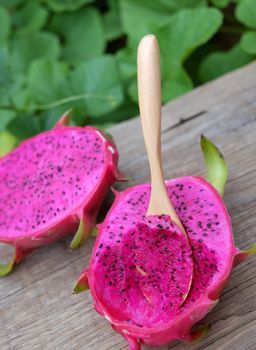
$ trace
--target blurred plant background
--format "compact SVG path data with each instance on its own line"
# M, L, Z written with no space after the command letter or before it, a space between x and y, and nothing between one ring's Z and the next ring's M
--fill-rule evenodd
M91 124L104 128L110 125L138 115L136 77L136 52L139 39L146 33L155 33L159 41L161 53L163 103L183 94L199 85L244 65L256 58L256 0L209 0L55 0L0 0L0 154L4 154L20 140L52 127L61 114L69 108L73 108L73 122L80 125Z

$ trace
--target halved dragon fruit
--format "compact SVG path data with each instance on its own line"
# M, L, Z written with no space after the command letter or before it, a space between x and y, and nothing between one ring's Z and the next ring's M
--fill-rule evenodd
M6 266L0 265L0 275L4 275L10 272L15 264L19 262L36 247L49 243L78 230L71 244L72 249L78 246L85 241L95 224L97 214L108 189L119 176L117 168L118 154L115 144L102 132L95 128L90 126L83 127L67 126L69 115L65 114L53 129L42 133L23 142L14 150L0 160L0 242L14 245L15 251L13 259Z
M254 251L240 252L234 245L231 224L229 216L219 192L223 193L227 175L227 169L223 158L216 147L206 138L202 137L202 147L210 177L216 188L202 178L189 176L166 181L169 196L181 221L187 231L190 248L186 244L186 240L167 216L146 216L150 194L150 184L138 185L116 195L116 199L103 224L99 225L99 232L92 255L89 267L83 271L76 285L75 292L79 292L89 287L94 301L96 310L110 321L114 329L128 340L131 350L141 350L141 344L154 345L163 345L177 339L191 341L202 336L206 328L191 333L191 327L200 320L214 307L236 261L241 260ZM188 281L193 268L192 284L187 296ZM192 256L193 266L189 263Z

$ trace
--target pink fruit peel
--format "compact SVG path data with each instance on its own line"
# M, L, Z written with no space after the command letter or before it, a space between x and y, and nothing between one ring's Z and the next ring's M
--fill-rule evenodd
M90 288L96 311L108 319L114 329L128 341L130 350L140 350L142 344L155 346L166 344L177 339L190 342L201 339L208 332L209 326L202 326L196 330L191 328L216 306L221 292L227 281L233 266L255 252L255 247L241 253L234 245L230 218L220 195L224 193L224 188L227 177L227 169L224 159L217 148L207 138L201 137L201 144L208 170L208 175L215 187L202 178L190 176L166 181L168 194L188 235L193 262L193 281L187 297L181 302L176 291L186 284L186 278L191 272L191 264L182 260L186 254L180 257L181 248L173 244L172 229L167 235L162 221L174 225L165 217L145 217L149 201L150 185L146 184L135 186L121 193L115 191L116 199L105 220L99 227L99 231L88 268L83 271L79 279ZM172 285L168 286L170 280L177 281L177 290L172 290ZM153 227L147 222L153 218ZM220 169L211 174L215 166ZM179 272L183 265L185 274ZM161 253L165 257L161 260ZM164 260L170 264L163 264ZM166 240L162 239L165 234Z

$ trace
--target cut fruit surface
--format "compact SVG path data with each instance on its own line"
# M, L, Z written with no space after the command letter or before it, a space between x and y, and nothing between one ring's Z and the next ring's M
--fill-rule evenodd
M118 154L115 144L111 141L99 130L89 126L83 127L64 126L62 118L53 130L44 132L23 142L14 150L0 160L0 242L13 244L17 251L30 251L34 248L51 242L68 234L75 233L79 226L79 231L71 247L76 247L82 244L86 239L95 225L97 215L103 200L110 186L118 177L117 163L118 159ZM21 254L16 254L11 266L21 261ZM3 266L2 271L7 271Z
M141 221L128 230L118 234L115 244L101 243L96 253L97 261L95 268L95 279L99 282L94 287L101 304L111 305L108 310L112 317L118 317L137 325L152 326L164 324L175 315L186 298L190 288L191 276L193 272L193 265L191 249L185 237L176 224L171 221L169 215L141 217ZM123 228L120 224L119 231Z
M88 271L88 280L91 293L94 299L96 310L110 321L115 330L128 339L131 344L136 344L140 348L141 344L156 345L165 344L175 339L181 339L190 341L193 337L190 331L191 327L200 320L216 305L220 293L226 282L231 271L237 250L234 246L230 220L222 199L216 189L203 178L189 176L166 181L168 194L188 235L189 246L185 244L176 225L165 215L158 217L146 217L147 209L150 195L150 185L146 184L136 186L120 193L116 193L116 199L104 222L99 226L99 230ZM191 289L188 288L188 282L193 264L193 277ZM186 290L190 291L186 297Z

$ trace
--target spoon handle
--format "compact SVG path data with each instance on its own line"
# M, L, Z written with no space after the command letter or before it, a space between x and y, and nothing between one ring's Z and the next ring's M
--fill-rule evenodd
M154 35L147 35L141 39L138 49L137 59L138 75L138 82L139 104L141 119L143 133L149 161L151 176L151 195L147 215L158 215L165 214L170 215L172 219L181 229L186 236L185 231L179 219L169 198L164 181L161 154L161 82L159 49L157 40Z

